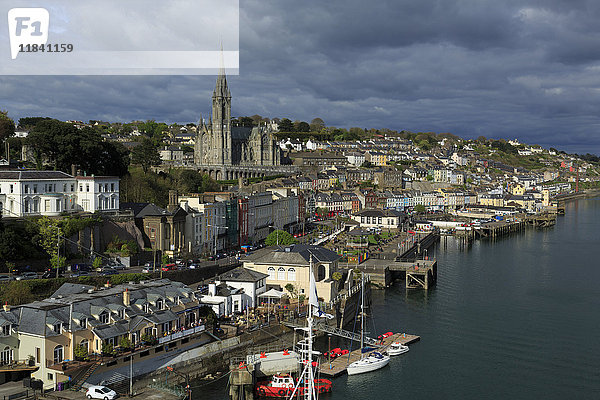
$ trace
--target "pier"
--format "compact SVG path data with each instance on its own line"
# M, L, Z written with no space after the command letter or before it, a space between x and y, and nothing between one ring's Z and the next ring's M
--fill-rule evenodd
M352 350L348 355L344 355L330 361L324 358L319 366L319 373L324 376L330 378L336 377L345 373L347 366L353 362L360 360L361 356L361 349ZM378 347L377 351L386 351L392 343L397 341L406 345L416 342L420 340L419 336L402 333L397 333L383 340L383 344Z

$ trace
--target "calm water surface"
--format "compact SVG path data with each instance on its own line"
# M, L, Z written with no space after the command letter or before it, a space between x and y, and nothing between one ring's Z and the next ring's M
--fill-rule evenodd
M410 352L392 359L389 366L378 372L349 377L343 376L334 380L334 392L321 398L330 400L373 399L600 399L600 199L571 202L566 207L566 216L559 217L556 227L544 230L530 230L497 240L478 241L467 247L453 237L442 238L435 251L439 263L437 287L429 291L407 291L398 285L388 290L373 292L374 327L378 334L388 331L413 333L421 336L421 341L411 346ZM226 399L226 386L219 382L196 390L194 399Z

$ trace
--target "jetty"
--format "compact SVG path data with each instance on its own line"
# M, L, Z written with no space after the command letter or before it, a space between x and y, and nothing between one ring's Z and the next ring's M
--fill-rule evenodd
M347 372L347 366L353 362L358 361L361 357L361 349L356 349L347 354L330 361L327 359L323 359L319 366L319 373L326 377L337 377ZM397 342L407 345L421 340L419 336L403 333L397 333L382 340L384 342L378 346L377 351L386 351L392 343Z

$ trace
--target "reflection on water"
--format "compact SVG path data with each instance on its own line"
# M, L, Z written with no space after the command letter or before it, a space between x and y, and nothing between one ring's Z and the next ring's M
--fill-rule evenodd
M600 342L596 337L600 323L600 251L598 232L600 220L600 199L567 203L565 216L559 218L555 227L544 230L529 229L510 236L491 240L474 241L471 245L452 237L443 237L434 253L439 262L437 286L427 292L420 290L406 290L399 284L385 291L373 291L374 328L369 326L374 336L387 331L414 333L421 336L421 341L412 345L408 353L392 358L388 367L374 373L334 379L334 392L326 398L336 400L392 398L423 399L453 398L470 399L600 399ZM216 389L196 395L196 399L225 398L225 387L217 385ZM332 337L332 346L348 348L351 343ZM320 350L327 350L329 340L322 338L319 342Z

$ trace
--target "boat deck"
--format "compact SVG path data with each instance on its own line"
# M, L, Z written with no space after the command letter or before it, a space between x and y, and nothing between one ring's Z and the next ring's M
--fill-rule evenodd
M319 372L323 377L330 378L336 377L345 373L346 373L346 367L351 363L360 359L361 355L360 349L355 349L347 355L341 356L331 361L331 366L328 360L325 359L319 368ZM419 336L402 333L397 333L383 340L383 344L379 349L379 351L386 351L392 343L397 341L403 344L410 344L420 340Z

